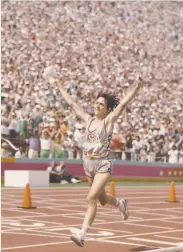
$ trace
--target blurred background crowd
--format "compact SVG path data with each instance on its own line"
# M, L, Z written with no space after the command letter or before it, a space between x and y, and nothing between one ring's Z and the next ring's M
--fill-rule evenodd
M2 117L1 132L2 138L1 143L2 157L13 156L20 158L72 158L82 159L82 144L85 128L64 101L57 86L52 86L41 77L46 66L56 65L60 80L74 100L84 108L88 113L92 114L92 105L99 91L111 91L116 93L120 98L124 97L126 91L134 82L138 74L147 82L142 90L130 104L115 124L113 138L111 144L111 156L115 159L149 162L157 162L183 163L183 39L183 2L85 2L81 1L67 2L18 2L2 1L2 74L1 113Z

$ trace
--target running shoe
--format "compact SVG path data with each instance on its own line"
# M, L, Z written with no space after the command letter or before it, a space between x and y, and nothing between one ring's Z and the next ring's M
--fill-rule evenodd
M84 245L84 240L81 233L75 233L77 234L72 234L70 238L73 242L75 242L77 246L83 247Z
M127 199L119 199L118 203L118 207L119 211L123 214L124 218L124 220L127 220L129 216L128 206L128 202Z

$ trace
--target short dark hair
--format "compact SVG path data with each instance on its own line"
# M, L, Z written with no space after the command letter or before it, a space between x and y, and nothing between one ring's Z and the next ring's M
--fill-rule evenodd
M107 93L101 92L97 95L97 99L101 97L105 99L107 107L107 109L110 109L112 111L116 108L119 103L119 98L117 98L117 96L113 93Z

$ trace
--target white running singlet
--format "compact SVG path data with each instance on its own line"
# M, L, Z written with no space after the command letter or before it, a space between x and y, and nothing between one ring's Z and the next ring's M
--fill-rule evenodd
M85 136L83 145L84 151L83 150L84 156L84 158L94 158L99 159L108 158L110 149L110 143L112 136L112 134L108 135L106 130L105 119L101 121L101 123L99 126L95 124L94 120L96 119L92 118L91 119L88 123L87 122ZM93 130L90 129L93 128Z

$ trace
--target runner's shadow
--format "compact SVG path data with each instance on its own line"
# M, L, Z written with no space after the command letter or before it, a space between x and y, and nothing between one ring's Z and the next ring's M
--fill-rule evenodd
M131 249L130 250L130 251L137 252L141 252L150 250L150 248L149 247L145 247L141 246L143 247L139 247ZM151 248L151 250L155 249L154 250L159 248Z

